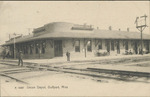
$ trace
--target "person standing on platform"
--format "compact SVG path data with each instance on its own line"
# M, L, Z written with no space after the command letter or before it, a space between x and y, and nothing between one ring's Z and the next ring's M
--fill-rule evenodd
M66 54L67 58L67 61L70 61L70 54L67 50Z
M19 67L21 63L21 66L23 66L23 56L22 51L20 51L18 57L18 65Z

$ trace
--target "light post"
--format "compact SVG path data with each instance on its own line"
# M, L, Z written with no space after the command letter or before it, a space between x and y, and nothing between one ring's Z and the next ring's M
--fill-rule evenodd
M143 30L147 27L146 22L146 20L147 16L145 15L143 16L137 17L135 23L136 23L136 27L141 33L141 55L143 55L143 38L142 34ZM142 22L142 20L144 17L144 24L140 24L139 26L139 22ZM140 20L139 21L139 19L140 19Z

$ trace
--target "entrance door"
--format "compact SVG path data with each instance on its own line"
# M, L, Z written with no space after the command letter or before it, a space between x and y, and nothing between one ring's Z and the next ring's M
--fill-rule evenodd
M54 53L55 57L63 56L62 45L62 40L55 40L54 43Z

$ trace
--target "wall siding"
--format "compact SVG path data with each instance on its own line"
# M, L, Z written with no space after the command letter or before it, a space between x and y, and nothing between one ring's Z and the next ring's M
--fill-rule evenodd
M54 55L55 52L54 51L54 41L57 40L62 40L62 44L63 56L61 57L66 58L66 52L69 51L71 55L71 56L69 57L74 58L80 57L85 58L85 50L84 41L85 39L51 39L52 41L52 46L50 43L50 39L46 39L46 45L45 52L44 54L40 53L36 54L35 50L36 48L34 47L32 52L34 53L30 54L30 50L28 47L28 54L24 54L24 58L27 59L48 59L56 57ZM87 59L89 57L95 57L97 56L98 46L99 45L95 45L95 39L86 39L87 40L91 40L92 44L92 51L90 52L87 51L87 45L86 48L86 55ZM110 55L113 56L125 54L125 46L123 44L123 40L117 40L119 41L120 49L120 54L117 54L117 46L113 46L115 47L115 49L113 52L111 49L111 42L110 45ZM75 46L73 45L74 41L75 40L80 40L80 52L75 52ZM135 55L134 46L133 44L132 46L132 41L134 40L127 40L128 42L128 51L130 51L130 49ZM106 40L104 39L99 39L102 40L102 49L98 50L101 52L107 52L107 48L105 44ZM10 52L13 53L13 45L10 45L12 46L8 48L11 48ZM146 48L146 44L145 46L143 41L143 50L147 49ZM139 54L139 49L141 46L142 45L138 45L138 52ZM148 43L149 45L149 49L150 47L150 41ZM150 53L150 48L149 51ZM35 43L34 41L33 43ZM17 50L16 51L17 53Z

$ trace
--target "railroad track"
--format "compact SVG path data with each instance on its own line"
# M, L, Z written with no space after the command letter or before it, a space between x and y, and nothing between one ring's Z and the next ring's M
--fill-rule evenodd
M32 70L28 68L15 68L13 69L6 69L2 71L0 71L0 74L13 74L17 73L30 72Z
M148 79L150 78L150 73L138 72L125 71L117 70L100 69L95 68L79 69L68 68L60 67L54 67L47 65L41 65L33 64L31 65L25 65L25 68L17 69L15 71L15 69L7 71L7 70L2 72L2 74L0 70L0 74L1 76L10 77L7 75L17 73L29 72L35 70L40 70L53 71L67 73L75 74L79 75L83 75L92 77L97 78L110 80L109 79L124 81L133 82L142 82L149 83L148 81L144 80L137 80L141 78ZM17 81L20 80L20 82L24 82L19 79L15 78L13 79ZM12 79L10 75L11 80ZM24 83L26 83L25 81Z
M150 78L150 73L144 72L140 72L130 71L116 70L103 69L91 68L86 68L89 70L93 72L104 73L118 75L122 75L131 76L144 77Z
M150 82L143 80L137 80L141 78L148 79L150 78L148 75L148 78L146 74L134 74L134 76L131 72L127 73L129 72L116 73L116 71L113 71L110 73L109 74L107 70L103 70L103 72L99 71L101 70L94 71L96 70L85 69L81 70L83 69L80 69L81 72L72 72L75 71L80 71L78 70L75 69L68 71L69 70L65 71L62 72L68 73L72 73L79 74L83 75L90 76L98 78L102 78L110 80L108 79L110 79L122 81L131 82L141 82L150 83Z
M33 70L31 68L21 67L14 65L16 66L12 65L10 65L10 63L8 67L3 67L0 71L0 76L2 76L10 79L9 82L12 81L14 81L25 84L30 84L26 82L19 78L13 77L12 74L23 73L27 72L31 72ZM5 81L8 82L8 80ZM7 64L7 65L8 65L9 64Z
M11 76L6 74L1 73L0 76L2 76L12 79L10 80L15 80L17 82L25 84L30 84L22 80Z
M143 78L147 80L148 79L150 79L150 74L148 73L138 72L122 71L113 70L101 69L100 70L98 69L96 70L92 68L82 69L65 68L61 67L62 68L56 67L46 66L46 65L44 66L39 66L38 69L41 70L54 71L58 72L69 73L73 74L82 75L99 78L105 79L109 80L109 79L122 81L131 82L141 82L150 83L150 82L143 80L139 80L137 79ZM34 67L35 66L31 67L34 68Z

